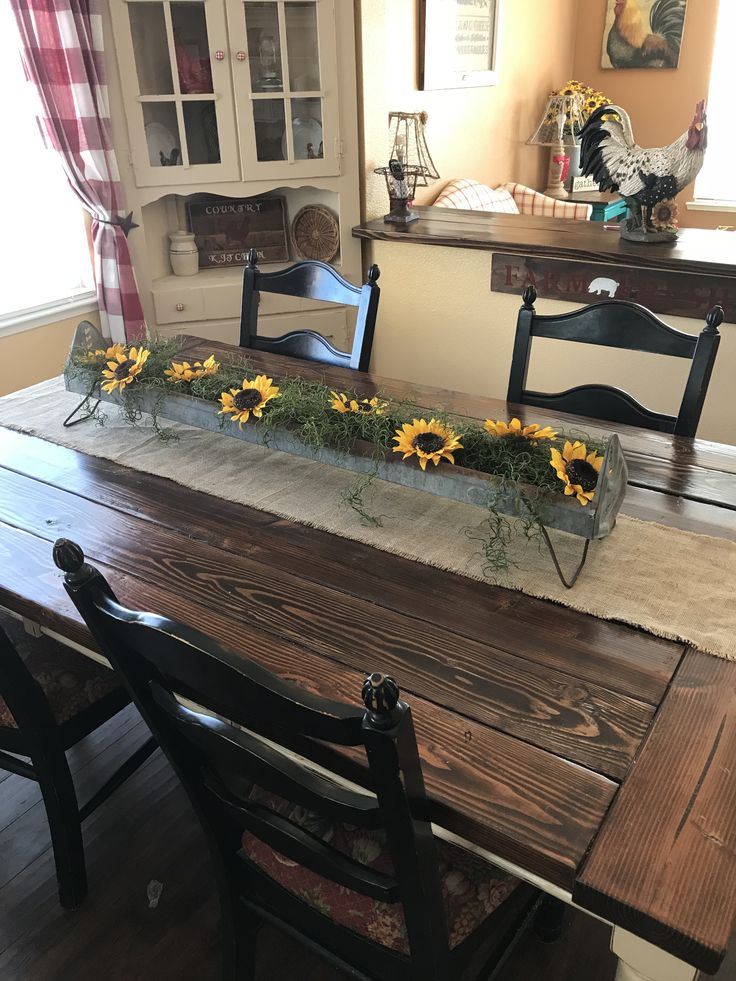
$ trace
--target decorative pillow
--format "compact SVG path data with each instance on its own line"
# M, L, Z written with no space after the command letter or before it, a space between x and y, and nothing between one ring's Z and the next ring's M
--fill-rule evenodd
M408 953L408 940L401 903L382 903L339 885L297 864L246 831L242 840L244 854L265 873L319 912L345 927L389 948ZM457 846L438 840L439 870L451 949L460 944L511 895L519 882L516 878ZM384 833L335 824L281 798L254 787L251 797L300 826L356 861L375 871L394 874Z
M519 214L519 210L511 193L504 188L492 189L487 185L468 179L457 179L448 183L434 202L434 206L440 207L514 214Z

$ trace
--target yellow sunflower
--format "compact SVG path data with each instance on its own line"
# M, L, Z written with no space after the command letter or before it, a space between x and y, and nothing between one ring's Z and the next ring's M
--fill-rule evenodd
M90 363L102 359L109 360L117 357L118 354L123 354L125 349L124 345L120 343L116 343L105 349L98 349L91 351L84 355L81 359L84 363Z
M428 460L438 465L441 459L445 459L454 464L453 451L462 448L459 438L454 432L435 419L428 421L415 419L410 423L405 423L401 429L397 430L394 439L398 445L393 448L393 452L402 452L404 459L417 454L421 468L425 471Z
M483 427L489 434L501 437L506 436L522 437L531 440L554 439L558 433L548 426L543 428L536 424L523 426L518 418L514 418L509 422L486 420Z
M111 393L118 387L121 391L139 375L145 364L150 352L143 348L132 347L126 355L124 349L119 351L107 363L107 369L102 370L102 375L109 380L101 386L104 391Z
M331 407L336 411L342 413L354 413L384 415L388 406L388 402L381 400L376 397L369 399L363 399L359 401L355 398L349 399L346 393L338 393L331 390L330 395L332 396Z
M580 504L585 506L594 498L599 474L604 459L595 450L588 453L586 445L578 440L573 443L566 441L561 454L556 448L549 449L551 454L550 465L554 468L559 479L563 481L565 486L564 494L570 496L575 495Z
M678 217L679 217L677 204L674 199L668 199L659 202L653 209L651 215L651 222L654 228L660 231L664 231L677 226Z
M232 423L238 421L240 428L248 420L251 414L256 418L260 418L266 403L280 395L278 387L273 386L272 379L264 375L260 375L252 380L244 379L240 389L234 388L222 393L219 400L223 407L218 414L230 414Z
M197 379L215 374L219 369L220 365L214 359L214 355L212 355L203 362L197 360L192 364L186 361L179 363L172 361L171 368L165 369L164 374L169 377L169 380L174 383L190 382Z

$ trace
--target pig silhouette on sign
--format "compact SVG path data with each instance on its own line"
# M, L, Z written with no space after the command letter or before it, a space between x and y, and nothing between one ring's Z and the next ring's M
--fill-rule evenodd
M615 296L620 284L612 279L606 278L596 278L590 285L588 289L588 293L594 293L599 296L605 291L610 298L616 297Z

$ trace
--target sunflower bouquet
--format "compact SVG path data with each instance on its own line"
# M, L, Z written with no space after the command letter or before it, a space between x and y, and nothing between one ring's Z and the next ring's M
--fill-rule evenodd
M579 112L586 123L591 114L599 108L611 104L611 100L600 91L592 88L577 80L568 80L555 94L575 98ZM571 113L567 113L567 126L571 128L572 120Z

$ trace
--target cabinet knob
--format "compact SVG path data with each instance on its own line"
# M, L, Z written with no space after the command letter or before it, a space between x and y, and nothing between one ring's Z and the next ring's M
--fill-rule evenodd
M241 62L245 60L246 60L247 56L246 52L241 50L242 51L237 51L236 55L236 59Z
M220 61L224 60L225 54L224 56L224 51L220 50L216 50L214 54L215 60Z
M184 303L178 302L175 306L176 311L180 312L184 311L185 307Z

